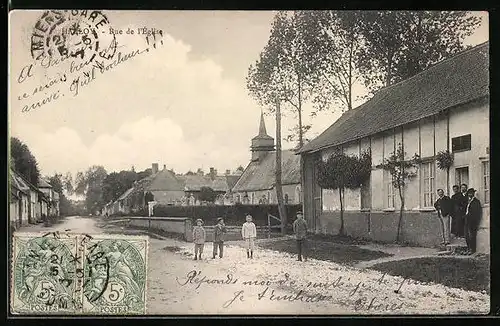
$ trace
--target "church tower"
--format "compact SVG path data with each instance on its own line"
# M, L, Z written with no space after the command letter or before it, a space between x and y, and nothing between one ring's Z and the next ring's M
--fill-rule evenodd
M262 111L261 113L260 123L259 130L259 134L252 139L251 152L252 150L252 161L257 161L261 160L267 153L274 150L274 139L267 134L264 120Z

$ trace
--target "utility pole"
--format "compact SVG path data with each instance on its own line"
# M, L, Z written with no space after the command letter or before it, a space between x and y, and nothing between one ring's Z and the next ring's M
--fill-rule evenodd
M287 223L286 209L283 202L282 177L281 137L281 119L280 102L278 97L276 100L276 168L275 183L278 205L278 209L280 217L281 223L281 231L282 235L286 235L286 221Z

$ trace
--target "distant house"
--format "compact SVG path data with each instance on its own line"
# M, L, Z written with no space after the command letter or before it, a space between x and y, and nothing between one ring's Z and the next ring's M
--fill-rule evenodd
M42 199L39 197L44 195L41 190L36 186L32 184L25 178L20 174L11 169L11 180L15 180L16 187L20 187L19 189L23 191L27 196L27 209L22 211L27 211L28 223L37 223L42 221ZM20 215L24 218L24 212ZM16 189L10 188L11 191ZM25 198L20 198L23 200ZM45 204L47 204L45 199Z
M9 179L10 183L10 204L9 211L10 221L10 225L16 227L27 225L29 222L29 218L30 214L29 210L30 204L30 188L18 174L14 170L10 169Z
M47 200L46 203L47 208L42 207L42 214L45 214L45 216L59 216L59 194L56 192L48 181L41 177L39 178L38 187L39 189Z
M274 148L274 139L267 134L263 115L261 114L259 130L259 134L252 139L252 159L232 189L234 200L239 203L246 204L273 204L277 203L275 183L276 161L276 152ZM286 150L282 152L282 180L284 200L286 204L298 204L302 202L302 194L300 179L300 156L295 155L295 151Z
M194 203L199 202L199 197L201 188L208 187L214 190L218 195L215 203L221 205L228 205L232 204L231 190L239 178L239 176L230 174L230 171L226 171L226 175L217 175L217 171L212 167L209 174L205 175L200 173L192 175L177 176L177 178L184 186L184 199L182 202L193 205Z
M119 197L116 201L118 204L118 212L121 213L127 214L131 212L132 206L132 205L129 200L130 198L129 194L130 195L134 189L135 188L130 188Z
M40 215L43 221L48 215L49 211L50 200L44 193L40 192L38 198L40 205L39 204L40 211Z
M380 90L368 101L360 106L345 113L325 131L299 150L303 160L304 213L311 229L324 233L337 233L339 225L339 191L321 189L317 183L317 171L316 160L325 159L334 151L340 150L348 154L359 155L362 151L369 150L372 156L372 170L370 180L359 189L345 191L344 203L346 210L345 221L348 234L382 240L392 240L395 235L400 198L393 186L391 175L380 167L381 163L393 153L400 143L409 158L416 153L423 159L417 171L417 176L408 183L404 190L405 206L403 236L405 240L424 245L433 245L440 242L434 207L437 189L441 188L450 195L454 184L465 183L478 190L476 194L483 205L483 217L478 235L478 250L489 251L489 172L489 43L484 43L447 59L408 79ZM450 169L442 170L437 167L436 159L438 152L447 150L453 154L454 162Z
M183 182L177 179L174 172L167 170L166 165L160 172L158 169L158 163L152 163L152 175L135 182L134 185L119 197L112 206L113 213L130 213L138 211L147 207L146 196L148 194L155 201L159 204L166 205L173 205L181 201L184 195L184 186Z

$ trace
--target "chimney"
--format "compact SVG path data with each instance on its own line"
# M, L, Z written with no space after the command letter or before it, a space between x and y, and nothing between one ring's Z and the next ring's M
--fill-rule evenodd
M163 170L166 170L166 164L163 165Z
M152 174L156 174L158 171L158 163L152 163Z
M230 173L232 172L228 169L227 169L225 174L228 175L232 174Z

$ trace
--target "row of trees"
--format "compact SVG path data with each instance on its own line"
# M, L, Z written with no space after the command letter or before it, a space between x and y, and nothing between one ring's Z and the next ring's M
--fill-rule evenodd
M336 151L329 156L326 161L319 159L317 163L318 173L317 183L321 188L335 190L339 191L341 225L339 231L339 235L345 235L344 224L344 208L343 201L345 189L358 189L369 182L372 167L371 154L368 150L358 157L354 155L348 155L340 151ZM404 191L405 187L412 178L416 176L416 170L420 162L419 156L415 154L410 159L400 143L399 144L396 150L387 157L384 160L380 167L388 172L392 179L392 186L398 190L400 201L400 206L396 241L400 241L401 230L403 213L405 205Z
M275 14L268 41L254 64L250 65L246 81L249 93L268 114L274 114L276 118L276 188L283 228L286 222L281 183L281 110L292 113L298 124L292 128L292 134L285 140L297 142L297 146L301 148L306 140L305 135L311 126L303 123L304 107L309 101L312 105L311 117L322 111L331 111L338 107L343 111L352 109L357 85L362 85L369 91L365 94L359 94L359 98L367 98L379 89L406 79L428 68L432 65L466 48L464 41L481 24L481 19L462 11L447 12L427 11L286 11Z
M247 86L252 96L271 113L275 112L276 97L284 104L283 109L295 115L297 119L297 125L292 128L292 135L286 140L297 140L299 146L303 146L304 136L311 126L303 124L304 103L312 102L314 108L311 114L340 107L343 111L352 109L357 86L362 85L369 90L369 94L359 94L362 98L370 95L382 87L391 85L408 78L428 68L432 65L466 48L464 40L474 32L481 22L480 18L462 11L294 11L277 13L274 19L268 42L262 51L257 61L249 67Z

